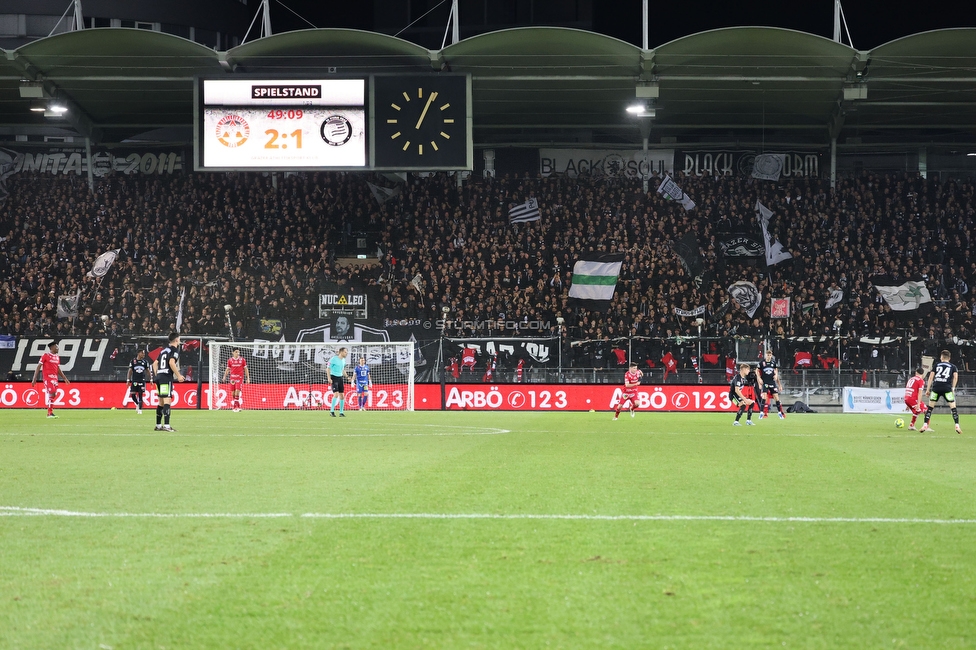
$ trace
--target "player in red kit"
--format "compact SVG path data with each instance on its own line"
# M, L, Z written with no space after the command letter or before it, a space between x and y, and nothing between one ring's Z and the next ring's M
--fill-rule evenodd
M643 373L638 368L637 363L631 363L629 369L624 378L624 388L615 408L615 414L613 420L616 421L625 402L630 401L630 411L631 417L635 417L635 413L637 406L637 396L638 390Z
M916 418L926 410L920 397L920 391L924 390L925 382L922 368L915 368L915 374L908 381L905 390L905 403L912 414L909 430L915 430Z
M226 381L229 374L232 394L232 406L233 412L240 412L242 408L242 395L243 385L245 382L250 383L249 372L245 358L241 356L240 349L236 348L232 351L232 355L228 360L223 379Z
M35 386L38 379L38 374L42 374L47 407L47 418L57 418L53 411L53 405L57 395L59 377L63 379L66 385L71 384L60 368L59 346L55 341L48 344L49 351L42 355L40 361L36 366L31 386Z

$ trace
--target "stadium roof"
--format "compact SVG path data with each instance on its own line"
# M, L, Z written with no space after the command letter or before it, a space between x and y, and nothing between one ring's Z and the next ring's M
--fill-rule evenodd
M774 140L826 144L831 134L867 140L970 143L976 133L976 28L949 29L912 35L863 52L815 35L780 28L748 27L721 29L691 35L648 50L596 33L560 28L531 27L481 34L434 52L395 37L355 30L321 29L281 33L221 52L163 33L118 28L82 30L48 37L3 53L0 65L0 134L50 134L52 127L102 142L119 142L151 132L161 139L190 141L194 77L242 74L353 75L392 71L467 72L473 76L475 144L633 144L641 141L639 122L650 127L650 142L676 138L677 142ZM20 97L23 80L42 83L46 93L70 107L63 119L29 111L34 100ZM635 101L639 85L655 117L634 118L623 110Z

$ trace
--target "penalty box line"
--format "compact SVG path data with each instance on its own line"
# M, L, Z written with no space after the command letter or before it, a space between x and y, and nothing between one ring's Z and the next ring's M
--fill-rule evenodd
M89 512L65 510L0 506L0 516L100 518L215 519L261 519L284 518L320 519L427 520L520 520L583 521L674 522L678 521L699 522L809 523L898 524L970 525L976 524L976 519L851 517L750 516L744 515L613 515L561 514L503 514L481 513L215 513L131 513Z

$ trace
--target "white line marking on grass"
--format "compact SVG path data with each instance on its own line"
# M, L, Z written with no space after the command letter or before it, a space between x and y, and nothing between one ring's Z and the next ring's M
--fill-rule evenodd
M601 515L573 514L504 514L482 513L251 513L110 513L0 506L0 516L44 516L90 518L157 518L170 519L219 518L236 519L259 518L364 519L474 520L633 521L699 521L781 523L923 524L947 525L952 524L976 524L976 519L852 517L743 516L737 515Z
M93 518L226 518L287 518L296 516L291 513L109 513L87 512L53 509L27 508L0 506L0 516L43 516Z
M265 438L351 438L374 437L433 437L503 435L511 432L511 430L499 428L480 428L460 426L414 425L442 429L461 429L465 431L449 432L402 433L352 433L346 434L324 433L284 433L280 434L270 433L197 433L187 432L181 433L159 432L131 433L107 432L86 432L80 433L58 432L44 432L33 434L3 432L2 436L18 436L33 435L40 437L152 437L161 439L183 437L200 438L204 437ZM271 430L289 430L295 427L262 427ZM90 425L68 425L74 428L90 428Z

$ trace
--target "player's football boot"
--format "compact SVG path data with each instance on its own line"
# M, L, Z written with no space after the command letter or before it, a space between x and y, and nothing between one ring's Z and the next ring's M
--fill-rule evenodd
M630 414L633 419L635 416L635 412L632 408L630 411Z
M779 412L779 418L781 419L785 419L785 414L781 412L780 414Z
M162 431L163 429L162 425L158 424L154 426L154 431Z
M755 423L751 420L747 420L746 423L747 426L755 426Z
M956 424L955 426L955 430L957 434L961 434L962 433L961 428L959 424Z
M910 427L909 425L909 430L912 431L917 431L915 425L911 425Z
M336 416L335 412L330 411L330 416L332 417L336 417Z
M923 433L931 430L927 422L919 429L919 432L923 432Z
M169 425L168 425L163 424L161 430L167 432L174 432L177 430L176 429Z
M52 413L53 414L48 414L46 417L50 419L58 419L58 416Z
M741 423L737 420L733 422L733 426L741 426Z

